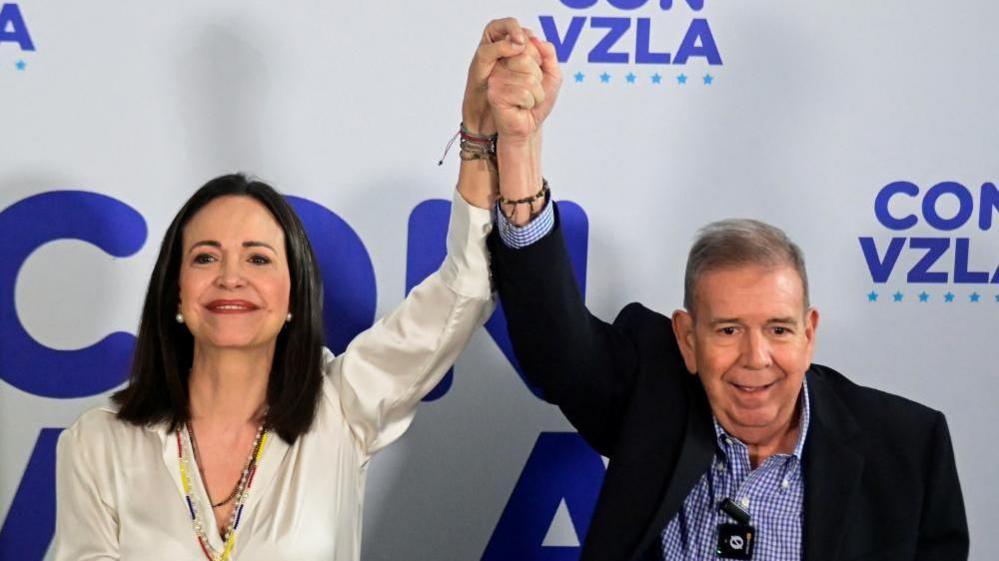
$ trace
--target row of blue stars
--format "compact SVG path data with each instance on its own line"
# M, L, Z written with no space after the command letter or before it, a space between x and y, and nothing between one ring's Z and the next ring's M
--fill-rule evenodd
M978 303L982 301L984 296L977 292L972 292L968 297L969 303ZM890 295L893 302L903 302L906 296L901 291L897 291ZM948 291L943 296L944 303L953 303L957 297L953 292ZM924 291L917 295L919 301L924 303L930 301L931 295ZM877 302L880 296L878 292L872 291L867 294L868 302ZM999 294L995 294L995 302L999 304Z
M657 72L649 77L652 84L662 84L665 77ZM686 75L682 73L674 77L678 85L685 85L690 78ZM606 84L610 82L613 76L606 72L604 72L598 76L600 83ZM584 83L587 75L580 71L573 75L575 83ZM710 86L716 78L710 74L706 74L701 78L704 85ZM636 83L638 76L630 71L625 77L626 82L630 84Z

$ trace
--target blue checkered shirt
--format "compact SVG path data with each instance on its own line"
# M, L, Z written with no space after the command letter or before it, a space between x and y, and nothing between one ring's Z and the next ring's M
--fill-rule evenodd
M502 241L509 247L516 249L527 247L547 235L554 227L554 212L552 203L549 199L540 214L527 224L519 227L510 223L500 210L498 203L495 209L496 221Z
M779 454L769 457L755 471L751 467L747 447L737 439L728 435L714 418L717 447L711 468L701 478L686 498L680 510L671 520L660 535L664 561L717 561L718 524L735 522L717 506L725 498L732 498L751 514L751 525L757 530L753 559L764 561L800 561L803 526L803 510L804 488L801 459L810 419L810 405L805 381L801 393L802 404L799 439L792 454ZM510 224L497 207L496 218L501 238L507 246L518 249L528 246L550 233L554 226L553 206L549 200L542 213L521 228Z
M717 560L718 524L736 522L718 508L719 502L730 497L749 512L756 535L753 559L768 561L800 561L803 526L804 485L801 460L810 420L810 405L805 381L801 393L802 402L799 439L792 454L777 454L767 458L755 471L751 468L747 446L731 436L714 420L717 445L711 468L701 478L686 498L681 508L662 532L661 541L664 561L702 561Z

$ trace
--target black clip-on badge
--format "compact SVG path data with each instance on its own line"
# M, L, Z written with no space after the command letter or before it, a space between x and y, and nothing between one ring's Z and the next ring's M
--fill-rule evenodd
M719 505L720 510L730 516L737 523L718 524L718 538L717 555L722 558L741 560L751 560L755 542L755 530L750 524L750 514L730 498L726 498Z

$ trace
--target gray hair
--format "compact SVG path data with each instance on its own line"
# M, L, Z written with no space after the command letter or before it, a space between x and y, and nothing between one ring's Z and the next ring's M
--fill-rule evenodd
M790 266L796 270L802 281L805 308L809 307L809 290L803 252L781 229L757 220L747 219L726 219L709 224L701 229L689 253L685 274L684 306L689 311L693 311L696 284L704 274L712 270L745 265L758 265L768 267Z

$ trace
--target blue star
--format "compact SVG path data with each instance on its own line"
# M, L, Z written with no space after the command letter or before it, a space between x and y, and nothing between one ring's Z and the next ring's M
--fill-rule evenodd
M954 302L955 296L952 292L948 292L944 295L945 298L945 302L950 303Z
M976 292L975 292L970 295L970 300L972 303L976 303L980 301L980 294Z
M873 291L867 295L869 302L876 302L878 298L878 293Z
M929 298L929 294L927 294L924 290L923 292L919 294L919 298L920 302L927 302Z
M712 83L714 78L709 74L706 74L703 78L704 84L710 86Z
M575 81L575 82L580 83L584 81L585 76L582 72L578 72L574 75Z
M662 76L658 73L655 73L651 78L653 84L660 84L662 80Z
M16 67L18 71L24 71L27 65L25 61L23 60L18 60L15 64Z
M896 302L900 302L903 300L904 296L900 291L897 291L893 296L894 301Z
M609 83L611 76L607 73L605 72L599 76L602 83Z
M678 83L682 85L686 83L687 82L687 78L684 74L680 74L677 78Z
M630 73L626 75L626 79L628 83L635 83L636 77L637 76L633 73L629 72Z

